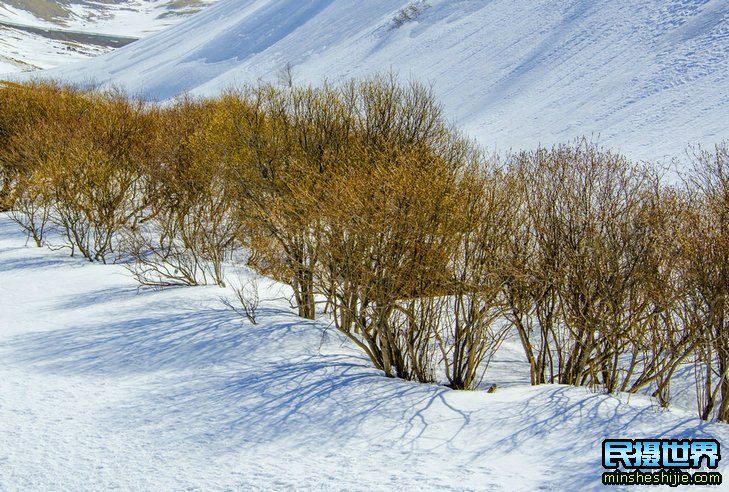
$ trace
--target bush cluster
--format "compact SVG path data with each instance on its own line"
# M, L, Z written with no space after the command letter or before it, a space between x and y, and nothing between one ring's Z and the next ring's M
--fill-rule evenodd
M385 375L426 382L445 378L453 389L477 388L494 353L507 335L519 336L534 384L557 383L598 387L610 392L648 391L663 405L669 405L672 376L685 363L695 368L700 417L729 421L729 143L693 153L693 169L680 184L668 183L653 165L635 163L584 140L547 149L490 157L448 125L431 91L416 82L402 83L392 76L377 76L336 86L308 87L260 84L206 99L181 98L165 106L147 104L116 92L85 91L50 83L0 85L0 204L40 247L53 229L71 251L93 261L122 261L140 282L154 286L225 284L224 265L235 252L247 252L249 266L292 287L299 316L314 319L320 302L338 329L356 343Z

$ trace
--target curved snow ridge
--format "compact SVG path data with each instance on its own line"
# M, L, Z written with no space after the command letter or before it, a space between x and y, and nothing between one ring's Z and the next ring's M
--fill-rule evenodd
M120 84L154 99L168 99L182 92L213 94L232 85L276 77L288 64L299 81L337 80L391 70L432 83L452 119L488 147L534 148L589 134L635 158L655 158L682 154L688 143L711 144L729 136L724 119L729 112L729 3L723 0L651 0L639 3L628 0L536 0L527 2L460 0L372 0L364 3L351 0L223 0L177 26L105 56L52 73L74 81Z

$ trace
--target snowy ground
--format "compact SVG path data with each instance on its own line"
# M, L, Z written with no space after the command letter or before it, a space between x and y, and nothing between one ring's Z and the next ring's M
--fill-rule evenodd
M199 5L189 8L184 6L185 1L177 2L179 6L169 0L126 0L110 2L68 2L51 0L59 5L60 9L67 12L67 16L54 19L53 21L41 19L32 13L32 8L27 11L0 1L0 20L32 26L64 29L124 36L141 37L178 23L180 19L212 3L217 0L200 0ZM197 2L186 2L191 5Z
M66 63L77 62L107 52L110 48L88 44L84 45L76 43L49 39L40 35L0 25L0 73L8 73L53 68Z
M218 297L231 293L216 287L140 290L122 266L91 264L58 251L25 246L25 239L12 222L0 214L0 490L278 490L600 490L602 438L713 437L729 444L729 426L699 422L690 409L663 411L645 397L620 398L592 393L588 389L559 386L530 387L522 382L527 373L517 350L507 344L487 379L501 384L495 393L457 391L385 378L349 343L323 324L294 317L282 287L267 281L259 326L244 322L222 306Z

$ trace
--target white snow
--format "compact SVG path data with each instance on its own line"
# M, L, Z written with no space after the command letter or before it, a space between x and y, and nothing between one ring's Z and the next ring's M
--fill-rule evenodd
M181 16L176 14L177 10L170 8L171 0L121 0L123 1L97 3L91 2L66 3L60 2L71 14L66 18L60 18L51 21L38 18L28 11L0 2L0 21L40 27L59 28L76 31L135 37L141 37L179 23ZM202 6L212 3L216 0L201 0ZM180 9L184 16L185 9Z
M259 325L252 325L224 307L219 298L233 292L215 287L179 288L159 291L140 289L122 266L91 264L64 251L33 248L6 215L0 214L0 490L409 490L602 490L601 442L605 438L714 438L729 444L729 426L695 419L689 383L676 386L674 407L663 411L648 396L602 395L584 388L528 385L528 369L515 339L502 346L483 384L498 383L496 393L467 392L385 378L351 342L327 326L325 317L315 323L295 317L284 286L266 280ZM336 80L390 70L431 82L454 122L492 149L528 148L590 134L638 159L681 155L687 143L711 144L728 137L726 119L729 114L729 3L724 0L571 1L383 0L223 0L188 20L117 51L47 74L74 81L124 85L151 98L166 99L185 91L211 95L233 84L276 78L288 63L299 81ZM20 61L41 49L21 33L3 31L0 50L12 44ZM122 32L109 26L109 33L134 35L149 26L130 17ZM34 57L37 66L52 66L56 53ZM18 69L18 62L0 58L0 71ZM726 458L718 471L729 471Z
M110 51L105 47L90 45L83 45L76 43L70 43L44 38L39 35L16 29L0 26L0 73L6 73L53 68L63 63L70 63L86 59Z
M229 86L262 79L273 80L288 63L300 82L334 81L389 70L432 83L452 120L492 150L527 148L567 141L585 135L637 159L683 156L687 143L711 145L729 137L726 123L729 110L729 6L727 0L648 0L494 1L466 0L369 0L365 3L352 0L223 0L174 27L99 58L50 73L74 81L125 85L133 92L164 100L186 91L209 95Z
M285 287L264 281L259 325L251 325L224 308L219 298L232 292L216 287L181 288L158 291L140 289L122 266L92 264L63 252L26 246L25 238L5 215L0 215L0 489L5 490L317 490L601 490L601 441L605 438L713 438L729 443L729 426L698 421L690 408L664 411L645 396L608 396L569 386L528 386L528 371L515 344L505 345L485 382L500 384L496 393L453 391L443 387L388 379L372 367L354 346L323 323L298 319L287 304Z
M0 2L0 21L26 26L141 38L179 23L185 16L186 9L176 10L170 7L170 0L126 0L121 2L97 3L90 2L63 5L69 12L69 16L51 21L38 18L28 11ZM38 34L0 25L0 74L53 68L99 55L111 51L108 47L90 44L57 41ZM216 0L202 0L201 5L207 5Z

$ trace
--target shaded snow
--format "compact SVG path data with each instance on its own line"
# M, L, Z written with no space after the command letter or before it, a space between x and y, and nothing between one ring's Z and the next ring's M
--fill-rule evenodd
M696 420L690 410L661 411L649 398L605 396L582 388L520 384L528 374L515 345L504 346L486 379L500 384L496 393L467 392L385 378L353 345L323 324L296 318L286 300L287 289L270 281L263 283L260 325L249 325L223 307L218 298L231 292L216 287L182 288L159 291L140 289L121 266L92 264L56 251L25 246L25 238L5 216L0 216L0 487L4 490L254 490L258 489L373 490L601 490L601 439L634 437L715 438L729 443L729 427Z

